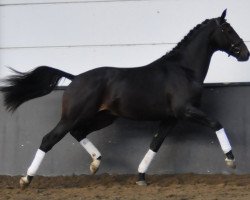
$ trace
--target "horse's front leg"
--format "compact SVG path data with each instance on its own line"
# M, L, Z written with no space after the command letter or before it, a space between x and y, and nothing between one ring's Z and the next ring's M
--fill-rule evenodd
M145 180L145 175L153 159L160 148L163 142L166 137L177 123L177 119L173 118L172 118L167 121L162 121L160 124L158 132L155 134L151 142L150 147L150 148L144 157L140 164L138 168L139 175L138 180L136 183L141 186L146 186L147 184Z
M226 157L225 161L228 167L235 169L236 167L234 155L233 156L232 148L228 139L225 131L221 124L216 120L210 118L204 113L200 110L192 106L187 106L184 110L182 114L182 116L186 119L188 119L197 122L213 129L215 132L217 136L219 142L224 153Z

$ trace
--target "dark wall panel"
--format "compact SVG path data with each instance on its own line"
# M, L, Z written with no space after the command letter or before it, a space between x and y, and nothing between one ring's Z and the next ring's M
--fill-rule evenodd
M229 170L224 163L224 156L220 148L215 134L208 128L188 122L179 123L172 134L166 139L149 170L149 174L178 173L221 173L225 174L234 173L239 174L250 173L250 108L249 104L250 100L250 86L230 86L222 87L210 86L205 89L202 102L203 110L213 117L218 119L223 125L228 133L237 161L237 170ZM28 166L32 160L35 153L41 142L43 136L51 130L59 120L61 107L61 99L63 90L57 90L46 96L23 104L14 114L7 113L4 109L2 104L3 98L1 94L0 99L0 174L15 175L25 174ZM103 159L99 173L115 173L124 174L137 173L137 169L140 162L148 148L153 135L157 130L158 122L139 122L120 119L112 125L100 131L95 132L89 135L90 140L96 145L103 155ZM68 135L50 151L42 164L38 174L43 175L58 175L89 174L90 157L70 135Z

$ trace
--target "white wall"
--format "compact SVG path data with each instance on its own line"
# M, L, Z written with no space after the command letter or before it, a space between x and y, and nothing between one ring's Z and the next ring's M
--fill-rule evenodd
M65 70L73 74L77 74L96 67L105 66L130 67L144 65L158 58L170 50L179 41L197 24L208 18L218 17L224 9L228 8L228 20L250 48L250 31L247 20L250 19L250 1L246 0L199 0L190 1L182 0L84 0L0 0L0 78L5 77L9 72L6 65L22 71L26 71L41 65L47 65ZM214 54L206 82L245 82L250 81L250 69L249 62L239 63L233 58L229 58L222 52Z

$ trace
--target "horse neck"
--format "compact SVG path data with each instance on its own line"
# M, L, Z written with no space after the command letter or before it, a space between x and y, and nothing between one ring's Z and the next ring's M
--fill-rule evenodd
M212 56L215 51L211 44L209 39L209 35L211 34L212 29L210 30L203 30L196 35L186 46L184 46L180 49L182 53L183 60L184 62L183 67L188 69L188 70L193 72L193 76L195 80L196 81L202 83L203 83L208 71L209 66L211 59Z

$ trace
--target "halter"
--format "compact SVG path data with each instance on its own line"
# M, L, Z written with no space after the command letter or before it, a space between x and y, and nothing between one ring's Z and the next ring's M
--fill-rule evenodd
M233 53L237 55L238 57L239 55L241 50L239 46L240 45L244 42L243 41L240 37L239 41L235 42L236 43L231 43L229 51L229 53L233 54L231 53ZM230 54L227 55L230 56Z
M232 55L236 55L235 56L237 59L239 55L240 56L241 49L240 46L243 42L244 43L243 39L239 38L239 40L234 42L231 42L228 54L228 57ZM222 34L223 32L225 36L227 36L226 32L227 33L224 29L224 27L228 25L231 26L227 23L226 22L226 21L221 24L217 21L219 20L216 20L216 24L218 25L221 30Z

